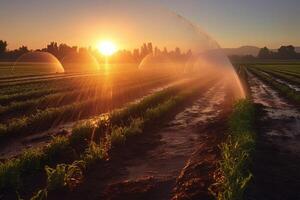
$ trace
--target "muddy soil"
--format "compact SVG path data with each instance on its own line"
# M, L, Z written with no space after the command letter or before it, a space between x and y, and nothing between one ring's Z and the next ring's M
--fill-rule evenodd
M265 74L272 77L273 79L282 84L286 85L290 88L298 92L300 91L300 89L299 85L291 83L285 80L284 80L281 78L275 75L275 74L273 75L266 72L262 72Z
M248 72L249 82L252 97L254 102L260 105L262 111L259 113L259 121L257 125L257 146L252 169L254 177L251 185L246 193L247 199L260 200L293 200L300 199L300 172L300 113L298 107L288 102L269 86L257 78L252 74Z
M220 142L225 130L224 110L226 103L231 98L226 98L227 92L226 87L222 81L202 91L202 95L193 103L183 109L168 123L163 127L159 129L140 136L133 141L131 141L119 151L114 153L111 160L107 162L99 164L92 169L90 171L81 187L72 193L62 194L55 194L49 198L54 199L58 196L64 199L85 199L89 200L100 199L120 199L124 200L129 199L195 199L212 199L207 187L212 183L213 179L212 175L216 167L218 152L217 146Z

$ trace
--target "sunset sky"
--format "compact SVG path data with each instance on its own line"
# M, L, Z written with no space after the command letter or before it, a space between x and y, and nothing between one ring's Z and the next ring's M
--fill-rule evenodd
M63 0L0 0L0 39L8 41L10 50L26 44L30 48L40 48L52 41L62 42L73 45L88 46L93 46L97 44L97 40L111 38L125 47L131 47L145 41L151 40L151 36L156 35L157 42L162 42L164 46L163 40L178 41L183 37L189 37L190 33L186 32L178 33L178 28L167 20L161 19L163 15L154 13L147 9L149 2L144 4L139 1L132 0L114 1L98 0ZM158 4L165 8L176 12L198 25L204 30L223 47L237 47L243 45L267 46L273 48L286 44L300 45L300 0L294 0L174 0L152 0L151 2ZM157 18L160 24L152 24ZM119 1L126 7L118 6ZM137 3L139 6L132 5Z

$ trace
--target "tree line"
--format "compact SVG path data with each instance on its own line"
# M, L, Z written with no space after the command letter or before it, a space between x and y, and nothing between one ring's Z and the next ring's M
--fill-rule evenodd
M288 46L282 46L275 51L273 51L266 47L261 48L259 51L257 56L250 55L246 55L242 56L236 55L229 56L231 60L236 61L248 61L260 59L278 59L283 60L296 59L300 59L300 53L297 53L295 47L291 45L286 45Z
M22 46L14 50L10 50L7 48L8 44L6 41L0 40L0 61L15 61L22 55L29 52L35 51L48 52L54 55L58 60L62 61L66 56L71 55L78 58L84 57L84 55L88 54L93 56L100 62L104 61L103 55L101 55L97 49L92 49L91 47L87 48L75 46L70 46L64 43L60 44L53 42L49 43L46 47L41 49L31 50L26 46ZM165 46L162 50L155 46L150 42L149 43L145 43L139 48L133 49L133 51L125 50L120 50L110 57L110 62L115 63L119 62L126 63L137 63L142 61L146 56L150 54L158 56L168 56L168 58L179 60L185 60L193 53L189 50L186 52L181 51L181 49L177 47L174 49L169 51Z

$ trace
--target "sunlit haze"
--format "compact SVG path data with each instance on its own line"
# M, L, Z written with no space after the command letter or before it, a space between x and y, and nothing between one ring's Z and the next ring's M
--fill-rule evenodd
M300 194L300 34L300 0L67 0L0 0L0 200L29 199L38 200L185 200L189 199L208 200L300 200Z
M97 44L97 48L100 53L106 56L110 56L114 54L117 50L117 45L113 42L109 40L106 40L102 41Z
M129 20L132 10L138 10L139 8L131 5L137 2L141 3L147 1L107 1L101 0L81 1L77 0L69 1L62 1L54 0L50 1L20 0L1 0L0 5L0 27L6 27L1 29L0 37L10 42L8 48L13 49L25 45L33 49L42 47L51 41L64 42L71 45L89 46L93 47L99 38L111 37L124 48L135 47L141 43L129 42L134 38L128 38L135 30L136 25ZM265 45L276 48L284 44L289 44L300 45L298 34L300 31L299 19L300 7L300 1L296 0L289 0L285 1L277 0L255 0L251 1L223 0L189 0L185 1L177 0L154 0L150 3L156 3L165 8L176 12L190 19L212 35L220 43L222 47L237 47L243 45L255 45L261 47ZM143 13L148 11L144 10L135 16L138 20L143 20L146 26L152 26L150 16L144 16ZM126 12L119 7L113 5L120 3L133 7ZM134 41L142 41L139 35L135 35ZM156 30L153 31L146 34L153 34ZM170 38L173 34L168 35ZM155 17L155 12L152 17Z

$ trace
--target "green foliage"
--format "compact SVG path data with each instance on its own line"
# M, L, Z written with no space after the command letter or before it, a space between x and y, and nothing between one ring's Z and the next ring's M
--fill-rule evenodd
M44 159L43 161L44 153L38 149L34 149L32 150L27 150L18 158L9 160L4 163L0 163L0 190L2 190L6 188L9 189L17 189L21 187L22 185L22 176L25 174L33 173L34 172L41 169L43 165Z
M178 96L174 97L173 97L154 108L148 108L144 116L146 122L149 123L159 120L163 120L162 119L166 113L170 112L180 101L179 97Z
M58 137L53 137L53 138L49 144L45 147L43 151L45 156L45 159L49 161L52 161L58 155L64 152L69 148L70 148L69 143L70 145L68 138L63 136L56 136Z
M234 109L232 114L231 114L229 122L230 130L233 133L240 133L250 131L248 130L252 131L254 123L255 117L254 119L255 113L255 108L253 104L252 104L250 100L246 99L247 100L240 100L234 105Z
M91 138L92 134L95 130L96 129L96 125L95 125L89 121L86 122L78 125L76 125L72 130L72 134L69 138L70 144L74 146L79 144L83 142L83 141L88 139Z
M4 163L1 163L0 166L0 191L3 191L7 189L18 189L20 186L21 180L20 175L20 166L18 158L17 160L10 160Z
M72 190L74 188L79 184L80 184L83 179L83 174L86 167L86 163L85 162L80 160L81 161L75 161L71 164L59 164L54 168L52 168L48 166L44 167L47 175L47 190L52 191L59 190L63 189L67 187Z
M47 189L42 189L44 190L39 190L34 196L29 199L31 200L47 200L48 193Z
M24 152L20 157L18 161L19 161L19 168L22 174L31 172L36 171L42 168L42 164L44 155L44 152L39 149L31 149L29 150L24 151Z
M117 126L112 128L111 133L107 136L107 140L111 145L112 146L121 145L119 144L124 144L127 138L142 133L144 121L140 118L134 118L136 119L132 119L130 124L131 125L122 127L117 127Z
M24 151L18 158L12 159L0 164L0 191L6 188L11 189L17 189L23 186L23 176L30 174L32 174L37 171L43 169L44 165L52 161L59 154L63 153L68 147L68 139L65 137L54 137L50 143L46 147L42 148L32 149Z
M164 101L179 92L179 90L178 86L173 86L175 87L168 88L166 89L149 96L144 98L138 103L131 104L125 108L123 109L117 110L112 112L109 117L111 124L117 125L124 121L126 119L137 117L141 116L147 109L157 106L159 103Z
M249 171L249 164L252 158L253 152L255 148L255 135L253 131L254 122L255 118L255 109L252 103L248 100L240 100L235 104L234 109L229 121L230 130L230 134L225 142L221 144L220 148L221 150L221 159L219 167L220 177L216 180L216 184L218 191L213 193L217 200L242 200L243 198L244 192L252 177L252 175Z
M106 155L106 150L104 145L98 145L94 142L91 142L88 148L87 148L83 157L84 162L89 166L90 165L94 163L103 159Z
M65 187L67 183L66 182L66 176L67 165L65 164L59 164L55 166L57 167L56 168L52 168L48 166L45 166L45 170L47 174L47 189L50 191L57 190L61 189Z
M80 161L74 161L72 164L68 165L67 164L66 178L65 176L66 183L69 189L72 190L78 186L82 181L84 177L84 172L86 169L86 162L82 160L78 160Z

